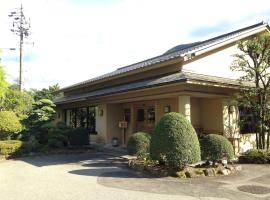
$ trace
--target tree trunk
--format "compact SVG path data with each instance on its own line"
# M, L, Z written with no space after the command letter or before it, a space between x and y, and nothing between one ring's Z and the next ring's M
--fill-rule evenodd
M259 149L259 145L258 136L258 132L256 132L256 148Z
M269 145L270 135L270 131L268 131L267 134L267 150L269 150Z

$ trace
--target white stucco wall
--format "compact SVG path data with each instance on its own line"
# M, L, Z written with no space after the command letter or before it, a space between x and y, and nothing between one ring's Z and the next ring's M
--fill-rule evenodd
M107 142L107 110L107 104L101 104L96 107L96 127L97 135L90 135L90 141L92 142L96 142L97 137L101 137ZM102 110L102 115L100 115L100 110Z
M233 55L239 52L236 45L233 46L215 53L190 63L183 66L183 70L201 74L216 76L235 79L239 78L240 74L239 72L233 72L230 70L230 66L234 59Z

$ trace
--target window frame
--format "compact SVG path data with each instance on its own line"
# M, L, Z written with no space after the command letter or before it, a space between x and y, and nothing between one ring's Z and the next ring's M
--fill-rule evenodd
M96 107L98 106L80 106L82 107L69 108L64 110L65 112L65 124L69 125L70 126L74 128L78 128L81 127L86 129L90 131L88 132L93 135L95 135L97 134L96 127L96 116L97 118ZM81 119L78 119L78 116L82 116L77 113L81 111L79 110L83 110L86 109L86 127L78 126L78 120L80 124L81 123ZM93 114L93 112L90 112L90 110L94 111L94 121L94 125L91 125L90 122L90 115ZM69 118L70 124L66 124L69 123L67 122L68 116L67 118L68 113L70 115ZM90 128L90 126L92 127L94 128ZM92 108L94 109L91 109Z

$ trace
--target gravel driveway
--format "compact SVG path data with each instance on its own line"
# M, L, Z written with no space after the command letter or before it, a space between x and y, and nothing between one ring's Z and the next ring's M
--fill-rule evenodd
M0 200L88 200L93 199L98 200L115 199L119 200L136 199L153 199L157 200L162 199L167 200L180 199L191 200L198 199L205 200L203 199L215 200L213 199L246 200L257 199L270 200L270 165L243 165L243 170L237 174L225 177L220 177L197 179L192 179L180 180L172 178L154 178L129 170L126 166L126 161L118 157L101 154L88 153L88 154L46 156L34 157L29 157L18 160L14 160L0 161Z

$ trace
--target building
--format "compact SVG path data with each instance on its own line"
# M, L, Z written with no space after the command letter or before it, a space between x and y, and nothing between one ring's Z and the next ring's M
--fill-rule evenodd
M236 42L270 30L269 25L262 22L254 25L250 26L228 33L203 41L192 43L179 45L169 50L162 55L120 68L110 73L60 89L64 93L64 97L56 101L58 116L57 120L64 121L69 125L76 127L84 127L89 130L91 141L94 142L97 137L103 137L106 142L110 143L113 138L118 138L122 144L126 144L128 137L138 131L152 132L156 124L163 115L168 112L180 112L190 121L199 135L211 133L221 134L230 139L237 150L239 146L239 137L240 137L238 124L239 114L238 110L232 103L232 97L239 87L237 79L240 74L230 71L230 65L233 60L232 55L238 52Z

